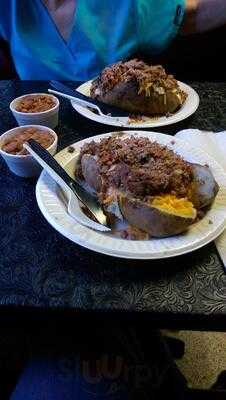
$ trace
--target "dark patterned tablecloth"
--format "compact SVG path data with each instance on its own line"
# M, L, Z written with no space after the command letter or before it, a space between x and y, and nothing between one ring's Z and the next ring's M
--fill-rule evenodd
M46 310L62 308L66 310L72 309L90 311L128 311L148 313L149 317L158 320L160 325L167 325L167 321L174 321L176 326L204 328L208 326L212 329L226 329L226 275L213 243L192 254L162 261L135 261L113 258L95 253L80 247L66 239L53 229L45 220L38 208L35 197L35 181L19 178L11 174L1 158L0 166L0 310L7 306L15 306L21 310L28 306L34 309L41 308ZM178 130L184 128L197 128L218 131L226 128L226 86L222 83L194 83L193 87L199 92L201 99L200 108L193 117L178 125L160 129L163 132L174 134ZM60 122L57 132L59 136L59 149L80 139L115 129L91 122L73 112L69 102L61 100ZM9 109L9 102L17 96L29 92L47 90L47 82L38 82L0 81L0 134L16 125Z

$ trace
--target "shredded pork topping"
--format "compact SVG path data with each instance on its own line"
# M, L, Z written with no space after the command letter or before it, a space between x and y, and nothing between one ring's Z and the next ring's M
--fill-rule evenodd
M84 145L81 150L80 160L84 154L89 154L95 156L97 161L102 179L102 186L100 195L103 200L110 186L117 189L131 194L135 197L145 200L149 196L158 195L164 193L173 194L183 198L188 192L189 186L193 179L192 169L189 163L184 160L170 149L155 142L151 142L148 138L137 137L133 137L122 139L118 137L112 137L102 140L98 143L94 141ZM80 169L80 177L82 173Z
M134 59L127 62L119 62L109 67L106 67L102 72L99 78L94 81L91 91L91 96L95 97L97 91L102 93L106 93L114 88L118 83L123 82L127 82L131 80L135 80L138 85L138 94L145 92L146 96L150 96L151 89L160 94L164 94L168 91L173 91L177 92L182 95L182 99L185 95L180 89L177 81L172 75L168 75L165 70L161 65L151 66L142 61L136 60L138 59Z

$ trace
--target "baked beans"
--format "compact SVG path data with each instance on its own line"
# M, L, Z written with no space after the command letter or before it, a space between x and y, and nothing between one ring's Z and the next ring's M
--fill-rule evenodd
M56 103L52 97L47 95L28 95L21 100L20 101L15 108L15 110L19 112L30 113L43 112L49 110L54 107L55 107Z
M52 134L45 130L38 128L33 127L31 128L28 127L21 130L6 141L2 147L2 150L6 152L7 153L17 155L24 155L29 154L27 150L23 148L23 143L24 143L31 138L35 140L45 148L47 149L54 141L54 138Z

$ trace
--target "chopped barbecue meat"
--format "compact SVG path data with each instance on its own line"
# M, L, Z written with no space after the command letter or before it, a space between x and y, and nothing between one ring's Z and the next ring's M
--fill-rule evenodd
M90 154L95 156L99 166L99 170L102 177L103 185L101 189L101 195L103 198L103 193L110 187L114 187L118 189L131 194L135 197L143 199L147 196L153 196L162 193L171 193L181 197L186 196L190 184L193 178L192 168L189 163L170 149L155 142L151 142L148 138L131 136L133 137L122 139L115 137L110 137L99 142L91 142L83 146L80 153L80 159L86 154ZM80 168L78 173L82 174Z

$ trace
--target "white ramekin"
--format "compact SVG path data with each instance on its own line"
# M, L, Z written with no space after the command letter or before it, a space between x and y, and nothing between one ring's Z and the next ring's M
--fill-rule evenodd
M33 124L46 126L53 129L58 125L59 113L59 102L58 98L50 94L44 93L30 93L32 94L28 94L15 98L10 104L10 109L12 112L19 126L29 125ZM46 111L41 112L29 113L21 112L16 110L16 107L20 101L24 98L28 96L35 96L37 95L42 95L51 97L54 101L56 105L52 108Z
M56 153L58 140L57 134L51 129L47 127L40 125L26 125L24 126L16 127L6 132L0 136L0 153L2 157L3 157L9 168L13 173L21 177L34 177L39 175L42 169L38 163L30 154L24 155L15 155L7 153L1 149L4 144L11 136L15 136L16 133L19 132L25 128L38 128L44 131L48 131L54 137L54 141L47 149L52 156Z

